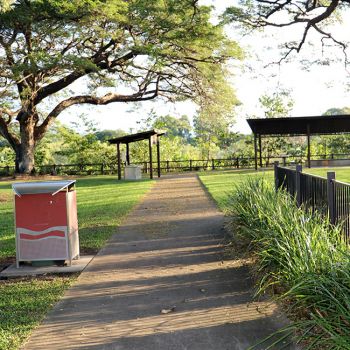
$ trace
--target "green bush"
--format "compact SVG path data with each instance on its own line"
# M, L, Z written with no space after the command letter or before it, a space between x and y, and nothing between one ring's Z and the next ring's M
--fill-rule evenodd
M278 298L288 302L289 313L299 317L290 328L298 329L298 341L307 339L308 348L313 349L323 346L328 349L350 349L350 259L348 247L342 236L340 226L332 227L326 218L316 213L309 212L297 207L295 201L284 191L275 192L271 182L257 178L251 178L246 181L240 183L228 197L225 206L232 219L233 231L241 239L249 241L249 248L257 258L256 263L258 274L258 293L262 293L267 290L280 292Z

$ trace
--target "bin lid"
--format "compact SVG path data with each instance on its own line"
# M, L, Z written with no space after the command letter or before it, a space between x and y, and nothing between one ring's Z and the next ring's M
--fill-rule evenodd
M76 180L68 180L64 181L58 181L36 182L32 182L18 183L12 184L12 188L16 195L20 196L23 195L30 194L49 193L53 196L64 189L71 186L71 185L75 184Z

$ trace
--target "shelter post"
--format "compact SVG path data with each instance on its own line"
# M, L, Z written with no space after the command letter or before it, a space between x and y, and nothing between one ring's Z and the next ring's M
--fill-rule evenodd
M150 175L150 179L153 179L153 166L152 149L152 136L150 136L149 139L149 153L150 169L149 167Z
M158 176L160 176L160 149L159 142L160 136L164 135L165 131L154 129L153 130L145 131L134 134L128 135L123 136L108 140L110 144L117 144L118 158L118 178L121 179L121 162L120 145L125 143L126 147L126 164L130 166L130 143L136 142L144 140L149 140L149 157L150 165L149 169L150 177L153 178L153 171L152 148L153 144L157 146L157 150L158 154L157 156L158 168ZM147 174L148 168L148 160L144 165L144 169Z
M259 133L259 164L261 169L263 165L262 162L262 143L261 136Z
M126 161L127 165L130 165L130 156L129 143L126 143Z
M255 165L255 169L256 171L258 167L257 154L257 138L255 132L254 135L254 153Z
M266 137L275 136L283 137L284 136L300 136L307 137L307 155L305 165L310 168L312 164L311 161L311 136L316 135L330 135L342 133L350 133L350 114L345 114L341 115L336 115L329 118L322 116L291 117L275 118L251 119L246 119L254 135L255 167L257 170L257 152L258 152L256 143L258 138L260 144L260 136ZM260 147L260 153L262 150L260 145Z
M161 172L160 155L160 138L157 134L157 158L158 174L159 179L161 176Z
M310 124L307 124L307 158L308 168L311 168L311 155L310 138Z
M120 147L120 143L117 143L117 166L118 180L121 180L121 162Z

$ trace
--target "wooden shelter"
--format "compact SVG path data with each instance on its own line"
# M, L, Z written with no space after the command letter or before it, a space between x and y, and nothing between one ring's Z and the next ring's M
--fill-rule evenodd
M350 133L350 115L335 115L333 116L318 116L300 117L278 118L252 119L248 119L247 121L254 135L255 168L256 170L258 167L258 152L259 154L259 164L262 168L262 137L275 136L307 136L307 159L308 167L311 167L311 160L310 141L311 135L330 135L335 134Z
M152 148L155 144L157 148L157 161L158 177L162 176L161 175L160 162L160 137L166 133L160 130L153 129L148 131L128 135L108 140L112 144L117 144L117 152L118 174L118 179L121 180L121 158L120 145L125 143L126 147L126 164L130 166L130 159L129 144L135 142L149 139L149 152L150 174L150 178L153 179L153 169Z

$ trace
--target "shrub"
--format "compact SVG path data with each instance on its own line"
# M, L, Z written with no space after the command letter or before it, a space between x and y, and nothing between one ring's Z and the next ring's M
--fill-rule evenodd
M285 191L275 191L272 184L264 179L258 178L249 178L248 180L237 185L234 191L228 196L226 204L227 212L231 217L234 231L240 240L248 240L250 249L256 257L256 263L258 274L258 294L267 290L280 292L278 297L282 300L288 300L290 314L299 315L299 320L292 324L291 328L300 330L298 340L308 339L308 345L311 350L324 346L328 349L350 349L350 263L348 247L342 238L340 226L331 226L328 219L316 213L312 213L297 207L295 201Z

